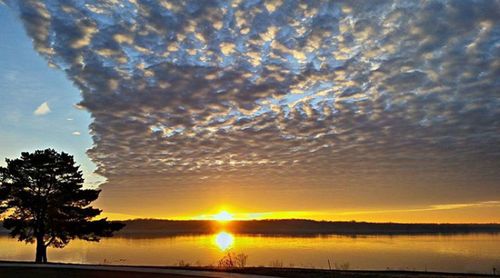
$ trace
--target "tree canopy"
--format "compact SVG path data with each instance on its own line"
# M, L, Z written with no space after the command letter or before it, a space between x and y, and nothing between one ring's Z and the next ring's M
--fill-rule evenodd
M52 149L36 150L34 153L23 152L20 158L14 159L6 159L7 167L0 167L0 212L6 215L3 224L6 229L10 230L10 235L28 243L37 243L36 256L36 262L47 262L46 248L50 246L58 248L64 247L73 239L77 238L90 241L98 241L102 237L112 236L113 232L121 229L124 225L120 223L107 221L107 218L92 220L103 211L89 205L99 197L100 190L83 187L84 179L81 171L71 155L63 152L59 153Z

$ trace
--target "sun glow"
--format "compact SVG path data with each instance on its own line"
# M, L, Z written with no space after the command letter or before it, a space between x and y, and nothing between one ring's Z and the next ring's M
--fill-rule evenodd
M228 232L222 231L215 235L213 240L216 246L222 251L224 251L233 246L234 242L234 236Z
M233 215L230 213L226 211L222 211L212 217L214 218L212 219L222 222L224 222L233 220Z

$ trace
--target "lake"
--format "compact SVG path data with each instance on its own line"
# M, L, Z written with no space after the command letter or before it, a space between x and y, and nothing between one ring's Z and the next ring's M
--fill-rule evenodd
M102 240L98 243L75 240L63 249L49 248L48 253L49 261L56 262L102 264L156 265L154 266L188 264L197 266L214 265L228 252L248 254L247 266L270 266L328 268L328 259L332 267L354 269L372 269L377 270L394 269L457 272L491 273L493 267L500 270L500 234L433 235L363 236L340 236L336 235L311 237L234 235L226 232L210 235L191 235L168 237L137 238L133 237L115 237ZM5 235L0 235L0 260L14 260L31 261L34 257L35 246L18 242Z

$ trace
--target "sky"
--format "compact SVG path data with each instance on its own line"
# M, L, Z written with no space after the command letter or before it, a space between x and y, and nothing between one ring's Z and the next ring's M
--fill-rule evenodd
M413 222L500 222L500 1L145 1L96 1L8 0L0 6L0 156L14 158L22 151L50 147L71 153L82 166L88 186L101 187L102 193L96 204L112 219L143 217L186 219L206 219L225 209L239 219L262 218L308 218L322 220L339 220Z

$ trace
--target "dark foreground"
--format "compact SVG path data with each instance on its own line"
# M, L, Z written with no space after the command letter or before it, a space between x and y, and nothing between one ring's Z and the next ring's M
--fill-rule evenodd
M199 278L199 276L190 276L171 274L149 273L132 272L122 271L86 270L88 269L46 269L32 268L10 267L0 267L0 277L27 278L40 278L44 277L57 278L64 278L68 277L77 278L85 278L89 277L102 278L163 278L167 277L178 278L196 277Z
M353 270L349 271L289 268L250 267L246 268L227 270L223 270L215 268L191 267L187 268L173 267L164 268L160 267L141 267L119 266L86 265L66 264L50 264L40 267L32 264L24 263L14 263L0 262L0 277L31 278L48 277L61 278L66 277L85 278L89 277L108 278L161 278L170 277L175 278L198 277L228 277L249 278L270 276L277 277L314 277L343 278L362 277L366 278L370 277L391 278L399 277L406 278L426 278L445 277L452 278L475 277L500 277L496 276L483 274L469 274L426 272L402 271L371 271Z

